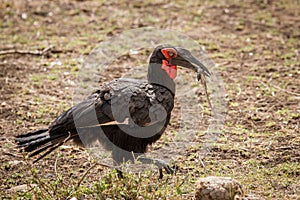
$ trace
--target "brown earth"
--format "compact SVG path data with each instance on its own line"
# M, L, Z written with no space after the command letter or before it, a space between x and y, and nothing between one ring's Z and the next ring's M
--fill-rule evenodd
M247 1L221 0L193 2L189 1L109 1L60 0L48 1L34 1L0 0L0 66L1 70L0 79L1 96L0 115L1 172L0 179L1 199L15 199L19 197L26 199L65 199L73 196L104 199L110 198L139 199L192 199L193 184L197 178L210 175L215 176L230 176L241 181L248 198L269 199L300 199L300 100L300 61L299 56L300 42L300 2L296 0L255 0ZM94 161L83 148L65 146L56 151L42 161L34 165L17 150L13 141L14 135L45 127L57 116L72 105L73 90L76 86L76 79L82 63L82 57L86 55L102 41L130 29L150 26L178 31L189 36L205 47L207 53L218 65L218 71L221 75L226 92L227 116L221 135L211 151L201 161L198 156L208 123L209 113L205 113L203 120L203 128L193 140L200 145L194 145L174 163L180 168L175 177L168 176L164 181L158 181L155 173L148 177L129 176L120 181L111 170L98 165L87 172ZM120 77L132 66L144 63L149 53L147 50L140 55L124 55L114 64L118 67L106 71L102 76L101 82ZM179 105L174 111L172 123L165 135L171 136L176 129L179 122ZM38 189L29 186L25 192L12 190L16 186L25 184L38 184ZM42 55L34 55L32 51L48 48L53 47ZM156 144L155 148L163 145L167 136ZM204 93L198 92L200 101L205 101ZM81 182L81 187L76 187L77 182ZM108 184L103 189L102 181ZM87 171L85 180L80 181Z

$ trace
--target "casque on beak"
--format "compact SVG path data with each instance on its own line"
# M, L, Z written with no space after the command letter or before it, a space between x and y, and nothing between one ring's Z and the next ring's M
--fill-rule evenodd
M172 58L170 61L170 64L175 65L181 66L192 70L196 72L198 81L201 79L201 74L203 74L205 76L210 77L211 74L210 73L208 69L198 60L187 50L183 48L176 47L177 52L178 54L176 58Z

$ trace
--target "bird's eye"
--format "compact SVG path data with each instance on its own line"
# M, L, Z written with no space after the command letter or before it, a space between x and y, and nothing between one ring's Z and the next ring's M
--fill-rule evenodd
M165 48L161 50L162 53L166 59L176 58L177 56L177 51L173 48Z

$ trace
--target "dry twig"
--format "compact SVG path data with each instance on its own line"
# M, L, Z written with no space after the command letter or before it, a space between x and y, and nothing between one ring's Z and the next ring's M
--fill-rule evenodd
M16 49L4 50L0 51L0 55L15 54L28 54L33 55L40 56L45 54L53 49L53 46L48 46L50 47L47 47L42 50L32 50L34 51L28 50L20 50Z
M99 165L105 167L111 168L111 166L101 163L96 162L91 166L89 167L78 182L77 185L77 189L79 187L81 183L87 175L89 171L95 167L97 165Z

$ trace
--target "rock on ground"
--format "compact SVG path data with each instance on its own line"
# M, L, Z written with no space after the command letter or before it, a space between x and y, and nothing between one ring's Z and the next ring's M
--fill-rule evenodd
M236 180L229 177L218 177L210 176L212 177L201 178L196 182L195 187L195 199L198 200L236 200L241 199L244 195L244 193L241 184L237 181Z

